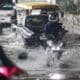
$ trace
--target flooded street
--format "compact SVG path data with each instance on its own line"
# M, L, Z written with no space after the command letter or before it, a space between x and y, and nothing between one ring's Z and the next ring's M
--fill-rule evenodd
M41 74L49 74L51 72L55 73L60 72L58 73L65 74L68 78L68 76L72 78L73 77L75 78L76 77L80 78L80 41L79 37L80 37L79 33L76 33L68 32L65 36L66 45L64 49L63 55L61 59L60 64L58 68L53 67L49 67L46 65L47 57L45 54L45 49L41 46L34 48L30 48L25 46L24 43L22 36L19 34L16 35L10 28L6 28L3 30L3 34L0 35L0 43L3 48L5 52L5 53L10 60L15 64L22 69L23 69L29 73L31 75L36 75L36 73L40 75ZM21 60L18 58L21 53L26 53L27 56L28 54L28 58L26 59Z

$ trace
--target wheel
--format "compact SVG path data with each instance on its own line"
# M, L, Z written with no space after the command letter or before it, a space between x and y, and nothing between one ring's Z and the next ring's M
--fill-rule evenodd
M47 59L47 66L49 67L53 66L54 59L53 58L49 56Z
M49 67L53 66L54 60L53 54L50 48L48 46L46 49L46 53L45 53L47 56L47 66Z
M62 56L62 52L55 52L54 55L55 53L54 58L54 64L55 66L53 67L58 68L60 65L60 61L62 60L60 60Z

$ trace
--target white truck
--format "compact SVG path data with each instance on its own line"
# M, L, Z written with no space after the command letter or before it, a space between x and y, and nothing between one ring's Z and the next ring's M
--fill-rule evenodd
M6 26L6 27L10 25L11 25L11 23L15 21L16 23L16 17L15 8L14 10L15 3L13 3L13 0L0 0L0 24L4 24L4 26ZM6 25L6 24L7 24L8 25Z

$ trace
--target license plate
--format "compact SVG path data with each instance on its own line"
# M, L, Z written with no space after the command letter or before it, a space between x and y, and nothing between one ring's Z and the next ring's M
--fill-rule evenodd
M47 38L43 36L40 36L40 40L46 40Z

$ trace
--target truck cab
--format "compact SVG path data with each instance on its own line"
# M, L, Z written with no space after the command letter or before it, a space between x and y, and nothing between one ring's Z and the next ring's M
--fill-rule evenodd
M3 24L3 26L7 26L6 27L11 25L12 22L16 19L14 7L16 5L11 1L13 0L4 0L0 2L0 24ZM13 21L13 19L14 19L14 20Z

